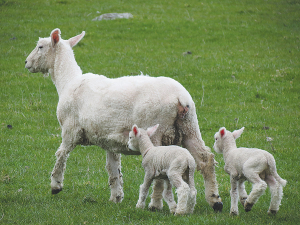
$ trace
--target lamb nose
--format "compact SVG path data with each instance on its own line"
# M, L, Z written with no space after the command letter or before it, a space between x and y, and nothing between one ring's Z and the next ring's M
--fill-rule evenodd
M25 64L27 64L27 60L25 60Z

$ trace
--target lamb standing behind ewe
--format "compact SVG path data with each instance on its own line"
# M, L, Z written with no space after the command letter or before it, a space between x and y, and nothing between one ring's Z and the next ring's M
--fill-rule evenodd
M287 181L281 178L277 173L275 159L269 152L260 149L252 148L237 148L235 140L242 134L244 127L238 130L231 132L226 130L223 126L215 135L215 142L213 147L216 152L223 154L225 165L224 170L230 175L231 189L231 206L230 215L238 215L238 197L246 212L250 211L253 206L269 185L271 193L271 201L268 213L271 214L276 214L279 208L283 194L283 186L286 186ZM247 180L253 184L253 188L248 197L243 183Z
M50 73L52 80L56 87L59 97L57 109L57 117L62 129L62 142L56 153L57 160L51 175L51 186L53 194L57 194L62 190L67 158L72 150L78 145L95 145L99 146L107 151L106 166L109 176L109 183L111 190L110 200L114 202L121 202L124 195L121 168L121 154L139 154L128 149L127 144L129 131L131 130L132 124L136 123L141 127L146 128L154 124L160 124L159 130L151 138L154 145L181 145L188 149L195 159L197 166L204 178L206 199L214 210L221 211L223 205L219 196L215 173L213 155L202 139L198 124L195 105L188 91L180 84L171 78L161 77L156 78L147 76L130 76L113 79L89 73L83 74L75 59L72 48L85 36L84 32L67 40L62 40L60 29L54 29L51 33L49 38L40 38L35 48L26 59L25 66L31 73ZM162 196L161 187L164 181L156 180L152 196ZM152 208L159 208L163 202L152 200Z
M196 197L197 191L194 184L194 173L196 169L195 161L191 154L185 149L178 146L154 146L151 141L150 138L157 129L159 125L157 124L156 126L148 128L147 131L143 129L139 128L135 124L132 128L132 131L130 131L128 145L130 149L141 152L143 159L142 164L145 171L144 182L140 187L139 199L136 208L145 208L145 201L150 187L153 180L158 178L161 179L165 179L166 187L163 193L163 197L168 204L171 213L182 214L192 213L196 202ZM176 188L176 192L178 196L178 203L177 208L172 191L172 185Z

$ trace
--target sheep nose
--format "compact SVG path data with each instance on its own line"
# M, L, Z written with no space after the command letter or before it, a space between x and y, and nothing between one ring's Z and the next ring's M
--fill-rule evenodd
M27 64L27 60L25 60L25 64Z

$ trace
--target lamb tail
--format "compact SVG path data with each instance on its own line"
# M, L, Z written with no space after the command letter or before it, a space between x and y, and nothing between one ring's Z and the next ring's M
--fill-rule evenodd
M287 181L283 179L278 175L276 167L276 163L274 157L271 155L269 155L268 159L268 163L270 170L270 172L272 175L276 180L276 181L280 183L283 187L286 186L287 182Z

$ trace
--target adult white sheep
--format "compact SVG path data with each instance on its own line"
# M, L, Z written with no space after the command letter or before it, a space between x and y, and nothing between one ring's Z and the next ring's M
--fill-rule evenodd
M279 208L283 194L283 189L282 187L286 185L286 180L282 179L277 173L275 159L269 152L260 149L252 148L237 148L235 140L242 134L244 127L231 133L223 126L215 135L214 151L223 154L225 165L224 170L230 175L231 189L231 204L230 215L238 215L238 197L246 212L250 211L252 207L263 193L264 193L268 185L271 192L271 201L268 213L271 214L276 214ZM244 183L247 180L253 184L253 188L248 197Z
M140 187L139 199L136 208L145 208L145 201L147 197L150 186L155 179L164 179L166 184L165 188L163 190L163 196L169 207L171 213L179 214L188 214L193 212L196 201L196 197L197 191L194 184L194 173L196 169L195 161L189 151L178 146L154 146L150 139L157 129L159 125L151 127L146 130L139 128L135 124L129 134L128 146L131 150L140 151L143 158L142 165L145 171L144 182ZM176 188L176 192L178 196L178 204L177 207L172 191L172 185ZM161 199L156 199L156 201L162 201L162 197Z
M56 154L57 160L51 176L51 183L52 193L56 194L62 190L64 173L66 166L66 162L70 152L78 145L95 145L99 146L107 151L107 159L106 166L109 176L109 183L111 190L110 200L114 202L121 202L123 198L123 183L121 169L121 154L138 154L127 148L128 134L134 122L145 129L153 124L160 124L159 129L152 138L153 145L182 145L190 151L203 175L205 182L206 201L217 211L222 210L222 203L219 196L215 173L214 166L209 160L213 155L205 144L201 137L194 103L190 95L183 86L171 78L161 77L156 78L147 76L130 76L113 79L89 73L84 75L75 60L72 48L83 38L85 32L64 41L61 37L59 29L54 29L51 33L49 38L40 38L35 48L26 59L25 66L32 73L41 72L50 74L59 95L59 100L57 108L57 117L62 129L62 142ZM154 187L154 196L162 195L161 188L155 188L162 185L164 181L157 181ZM163 202L152 201L152 208L159 208Z

